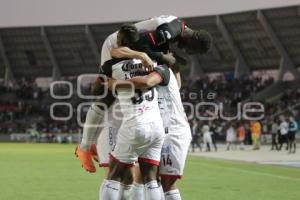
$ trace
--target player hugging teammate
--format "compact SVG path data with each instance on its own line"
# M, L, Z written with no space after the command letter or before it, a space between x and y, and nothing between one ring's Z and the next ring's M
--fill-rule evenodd
M180 193L175 184L182 176L186 158L191 139L190 129L180 96L180 77L178 65L170 47L171 43L190 54L197 53L205 53L209 50L212 38L205 30L195 31L186 26L184 22L174 16L159 16L131 25L124 25L116 32L110 35L105 41L102 48L100 73L108 78L107 84L112 91L116 91L117 96L110 93L100 101L105 107L93 104L88 111L81 144L77 147L76 152L84 168L88 171L93 172L97 171L91 158L97 155L92 144L97 142L97 148L100 166L108 167L106 178L102 184L99 195L101 200L110 200L129 199L140 200L144 199L159 200L163 199L170 200L181 199ZM103 90L103 80L99 79L96 85L99 95ZM112 114L119 109L123 119L116 119ZM102 128L98 130L96 125L102 124ZM105 114L107 119L103 120Z

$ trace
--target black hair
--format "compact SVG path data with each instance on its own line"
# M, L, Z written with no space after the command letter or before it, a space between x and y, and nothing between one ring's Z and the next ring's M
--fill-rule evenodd
M196 30L198 31L193 31L193 32L190 37L184 38L184 41L182 45L182 48L186 49L187 52L191 54L195 53L199 53L202 54L206 53L210 50L212 43L213 40L212 37L207 31L203 30Z
M137 41L138 41L139 37L138 31L135 25L127 24L123 24L125 25L122 25L118 33L118 39L120 43L119 45L124 46L130 47L131 45Z

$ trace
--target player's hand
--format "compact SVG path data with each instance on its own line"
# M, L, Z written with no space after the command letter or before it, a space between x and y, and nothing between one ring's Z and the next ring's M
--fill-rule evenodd
M173 54L174 53L166 53L168 54L164 54L163 57L163 58L167 63L169 67L174 65L176 63L176 59Z
M141 58L144 67L146 71L153 71L154 65L154 63L150 57L145 53L141 53L140 60Z
M113 90L113 88L115 84L116 80L111 78L108 78L107 81L107 86L109 90Z

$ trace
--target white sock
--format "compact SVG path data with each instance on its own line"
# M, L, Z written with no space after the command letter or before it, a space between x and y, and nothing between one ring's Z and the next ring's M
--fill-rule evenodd
M104 180L100 188L99 196L99 200L120 200L121 198L121 194L123 187L122 189L121 183L116 181L110 180Z
M135 183L133 184L132 193L132 200L141 200L145 199L144 194L144 185L142 184Z
M174 189L176 190L172 190L165 193L165 200L181 200L181 198L180 193L178 189Z
M131 199L132 194L131 196L133 185L124 185L123 183L123 190L121 196L122 194L121 200L126 200Z
M164 192L161 184L159 184L159 187L161 195L161 200L165 200Z
M154 181L151 181L145 184L145 200L159 200L161 199L161 195L160 188L156 180L152 180Z
M104 110L100 109L97 105L93 104L92 104L88 110L86 117L86 120L83 128L83 132L82 139L80 144L80 148L87 151L90 150L91 144L95 144L97 143L97 139L100 133L100 131L97 131L101 122L103 119L105 112Z

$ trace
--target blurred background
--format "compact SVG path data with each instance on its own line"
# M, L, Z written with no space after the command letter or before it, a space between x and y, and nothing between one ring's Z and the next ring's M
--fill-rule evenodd
M99 199L99 185L104 176L104 170L97 168L97 174L87 174L74 155L74 150L82 135L82 127L88 107L95 99L88 96L99 67L101 47L106 37L118 29L123 23L130 23L161 15L174 15L185 20L190 28L207 30L213 37L212 49L205 55L187 55L183 52L177 52L177 60L181 65L182 86L181 94L192 132L192 140L183 178L178 184L183 199L190 200L237 200L299 200L300 164L300 136L299 132L300 116L300 0L192 0L152 1L134 0L127 1L79 0L0 0L0 178L0 200L66 200ZM296 136L297 152L294 146L290 136ZM252 120L244 116L245 112L251 116Z
M1 0L0 13L0 141L41 142L49 142L68 143L77 142L82 131L79 121L84 121L87 106L83 106L78 118L77 108L85 102L92 101L78 97L78 92L89 95L92 79L77 85L77 80L80 75L97 73L102 44L107 36L118 29L124 23L139 21L156 15L167 14L175 15L184 19L189 26L195 29L204 29L211 33L214 41L210 52L205 55L186 55L181 52L180 57L185 61L182 70L182 84L181 92L194 137L192 151L213 149L203 144L203 125L209 126L213 142L223 144L239 145L244 135L243 144L251 145L253 131L249 120L240 119L226 120L219 117L213 120L201 120L198 116L208 116L212 108L208 106L196 107L201 102L212 102L223 106L223 116L234 116L238 113L239 103L258 102L264 106L264 116L259 122L261 129L261 143L272 144L272 133L277 143L281 143L280 126L282 122L290 122L292 117L299 122L300 116L300 11L299 1L252 1L248 2L233 0L221 5L218 1L189 1L189 3L177 1L167 2L153 1L143 4L136 0L129 4L122 2L108 2L92 1L88 2L70 1L7 1ZM66 81L55 85L52 92L56 95L66 96L58 100L51 95L49 87L53 81ZM58 103L53 110L54 115L61 119L55 120L49 115L52 103ZM60 103L69 103L70 107ZM233 130L234 137L229 136Z

